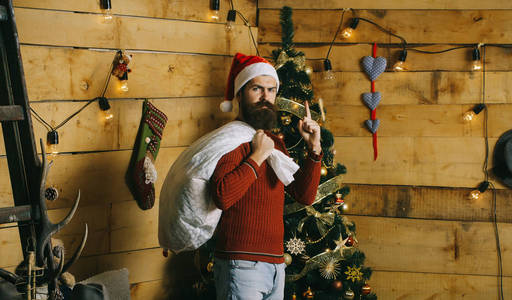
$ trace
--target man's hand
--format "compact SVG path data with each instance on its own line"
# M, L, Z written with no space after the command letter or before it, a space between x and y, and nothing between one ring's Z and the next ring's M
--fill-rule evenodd
M313 153L317 154L321 154L321 146L320 142L321 132L319 124L311 118L311 114L307 100L305 103L306 116L301 120L299 120L298 129L301 135L306 143L308 147Z
M268 157L272 152L274 148L274 141L268 136L267 136L263 130L259 129L254 136L252 142L252 153L250 157L252 159L260 166Z

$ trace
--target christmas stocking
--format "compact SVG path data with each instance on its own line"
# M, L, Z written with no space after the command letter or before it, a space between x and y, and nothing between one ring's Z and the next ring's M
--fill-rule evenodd
M140 208L146 210L153 207L155 199L155 191L154 184L157 178L157 173L154 165L160 146L160 142L162 138L162 133L167 121L167 116L146 100L143 102L143 108L142 117L137 136L128 171L126 175L126 179L131 192Z

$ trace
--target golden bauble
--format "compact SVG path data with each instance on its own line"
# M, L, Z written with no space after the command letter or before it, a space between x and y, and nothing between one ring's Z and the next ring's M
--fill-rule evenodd
M285 116L281 116L281 123L286 126L288 126L291 122L291 117L288 115L283 115Z
M292 262L292 256L290 254L286 253L284 255L284 261L287 266L291 264Z
M354 299L355 295L353 291L349 289L350 290L345 291L344 295L343 296L344 299L350 300Z
M327 174L327 168L326 167L322 167L321 170L321 176L326 176Z
M213 270L214 263L215 262L211 261L207 264L207 267L206 268L208 272L212 272Z
M310 66L306 66L305 69L306 74L310 76L311 76L313 72L313 68Z
M303 297L306 299L312 299L314 298L314 294L310 287L308 287L308 289L303 293Z

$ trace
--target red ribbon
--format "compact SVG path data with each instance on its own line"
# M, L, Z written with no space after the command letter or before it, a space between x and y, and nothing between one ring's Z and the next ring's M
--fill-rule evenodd
M374 160L374 161L377 159L378 155L378 149L377 136L377 132L376 132L372 134L373 140ZM375 42L373 45L372 54L373 58L376 58L377 54L377 45ZM371 111L371 119L373 122L376 118L376 107L375 109ZM375 93L375 82L373 81L371 81L371 92L374 93Z

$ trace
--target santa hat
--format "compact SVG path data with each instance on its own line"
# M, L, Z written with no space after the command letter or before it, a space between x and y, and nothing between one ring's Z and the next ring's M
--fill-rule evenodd
M228 81L225 96L226 100L221 103L220 106L221 111L226 112L232 111L232 101L240 89L250 80L258 76L265 75L272 76L276 81L276 88L279 89L279 79L275 68L264 58L257 56L248 56L237 52L232 63L228 77Z

